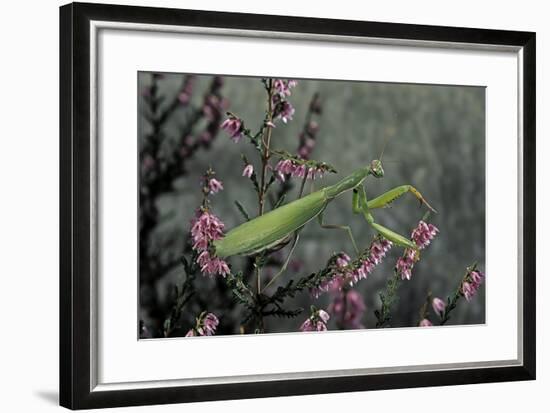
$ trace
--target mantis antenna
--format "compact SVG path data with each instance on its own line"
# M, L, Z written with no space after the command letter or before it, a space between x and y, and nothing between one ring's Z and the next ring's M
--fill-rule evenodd
M390 134L389 136L388 134L384 141L383 147L380 155L378 159L380 161L381 161L386 147L388 142L390 138Z

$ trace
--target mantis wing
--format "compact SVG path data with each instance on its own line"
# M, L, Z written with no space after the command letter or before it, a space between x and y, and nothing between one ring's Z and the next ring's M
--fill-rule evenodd
M223 258L235 255L248 255L260 252L277 244L283 239L303 226L309 221L317 216L326 207L327 198L324 190L319 190L302 198L285 205L240 225L228 232L225 237L214 242L216 256Z

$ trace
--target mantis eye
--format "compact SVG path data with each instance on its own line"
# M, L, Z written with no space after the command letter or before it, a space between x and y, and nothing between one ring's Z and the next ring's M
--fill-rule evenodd
M375 177L380 178L384 176L384 171L380 160L373 160L371 163L371 172Z

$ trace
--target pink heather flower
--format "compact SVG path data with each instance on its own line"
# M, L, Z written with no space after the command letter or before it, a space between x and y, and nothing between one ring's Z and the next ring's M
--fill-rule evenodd
M423 249L429 245L432 239L436 236L439 231L438 228L431 224L428 224L421 220L418 225L413 231L411 237L416 245L421 249Z
M251 177L254 171L253 165L251 164L247 164L243 170L242 176L245 176L249 178Z
M310 292L316 299L324 292L336 292L341 291L342 287L347 284L351 286L368 277L386 254L392 246L391 242L383 238L379 238L372 242L368 250L359 259L352 262L350 257L346 254L342 252L337 255L335 263L337 268L334 269L332 278L324 281L316 288L311 289Z
M351 258L344 252L342 252L338 254L338 258L336 260L336 265L339 267L345 267L351 262Z
M280 173L275 176L281 181L284 182L286 176L288 175L300 178L304 178L307 174L307 179L314 179L318 177L322 177L324 171L320 168L309 168L305 165L297 162L290 159L281 159L275 167L275 171Z
M285 100L281 100L278 96L277 99L274 99L275 106L274 111L274 119L281 119L285 123L292 119L295 112L294 108L289 102Z
M374 269L376 265L380 264L383 258L392 246L391 242L383 238L381 238L372 242L368 252L368 258L362 259L358 265L348 274L351 278L350 284L352 285L367 277Z
M432 301L432 306L435 312L440 315L443 314L444 311L446 307L446 303L441 299L437 297L435 297Z
M295 80L291 80L275 79L273 85L276 92L283 97L292 95L290 89L296 86L297 82Z
M178 100L182 105L186 106L190 101L190 97L189 93L185 92L181 92L178 96Z
M275 169L283 174L291 174L294 170L294 166L291 160L287 159L283 160L280 160L277 164L275 168Z
M306 127L306 132L307 130L308 135L314 135L319 131L319 127L318 123L314 121L310 121Z
M214 215L207 211L204 211L192 221L191 234L193 242L193 249L198 252L197 262L201 269L201 273L211 276L218 274L224 277L231 272L228 265L224 260L211 255L208 249L212 241L220 239L223 237L224 224Z
M419 249L423 249L428 246L439 231L434 225L428 224L421 220L417 226L413 231L411 237L413 241L418 247ZM401 274L401 278L404 279L410 280L412 276L412 270L417 260L418 262L418 255L416 251L410 248L406 249L403 257L399 258L396 264L395 269Z
M286 179L285 175L281 173L282 172L275 170L277 171L274 171L276 179L282 183L283 183L287 180Z
M222 190L223 190L223 185L221 181L214 179L216 178L211 178L208 183L208 188L209 186L210 193L214 194Z
M194 244L193 249L200 251L207 249L209 241L221 239L223 236L224 223L216 216L208 211L204 211L192 221L191 233Z
M467 301L470 301L471 299L475 294L476 290L472 284L468 282L463 282L462 287L462 292Z
M481 271L474 270L467 275L466 280L462 284L461 291L466 300L470 301L477 292L480 287L483 280L485 276Z
M201 272L209 276L213 276L218 274L224 277L231 272L226 262L220 258L211 256L209 252L206 250L200 253L197 259L197 263L201 266Z
M197 319L195 327L191 329L187 332L186 337L201 336L211 336L215 334L219 321L216 315L212 313L207 313L203 312Z
M482 272L478 271L473 271L469 274L473 284L479 286L481 283L484 277L484 275Z
M412 269L417 260L417 254L415 250L409 248L405 250L404 256L399 258L396 264L396 270L401 274L401 278L404 279L410 280L412 276Z
M425 318L421 320L419 324L420 327L428 327L433 326L432 322L429 320Z
M330 318L329 314L325 311L321 309L318 313L319 318L326 324Z
M310 289L311 295L317 298L322 294L326 292L332 292L336 293L340 291L344 285L345 281L344 275L338 273L334 273L331 278L323 281L318 287ZM344 252L339 252L336 257L336 267L343 269L348 266L352 259Z
M221 128L226 131L229 135L233 142L238 143L243 136L242 131L242 122L240 119L233 117L227 119L221 124Z
M350 290L346 292L342 292L334 297L327 310L331 314L337 319L338 319L344 328L355 329L364 328L361 320L365 312L366 308L361 294L354 290Z
M344 285L344 278L341 274L336 274L331 278L323 281L318 287L310 289L310 293L313 297L317 298L324 293L329 292L336 292L340 291Z
M304 332L309 331L326 331L327 329L326 323L328 322L330 318L329 314L325 311L321 309L322 310L315 311L309 318L304 321L300 327L300 330Z
M316 331L327 331L327 327L325 323L321 320L320 320L316 322L315 327Z
M308 147L304 146L303 146L298 149L298 154L301 158L306 159L308 159L310 155L311 151Z
M392 243L384 238L375 241L371 244L369 257L372 262L376 265L380 263L392 246Z
M310 138L306 138L304 142L304 146L310 150L311 150L315 147L315 143L316 143L315 139Z
M312 319L308 318L302 324L299 329L304 332L307 331L314 331Z
M209 336L214 335L214 334L219 323L219 321L217 317L213 313L209 313L204 317L203 321L203 325L205 333L205 335Z

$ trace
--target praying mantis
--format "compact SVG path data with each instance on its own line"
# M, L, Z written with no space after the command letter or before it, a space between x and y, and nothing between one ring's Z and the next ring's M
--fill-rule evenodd
M412 193L417 199L431 211L436 212L424 198L418 190L409 184L396 187L369 201L367 197L363 183L367 177L371 175L376 178L382 178L384 174L381 160L373 160L371 163L357 170L333 185L325 187L246 222L230 230L222 239L214 241L215 255L221 258L238 255L252 255L274 248L294 236L294 241L288 257L280 271L284 271L298 240L300 230L310 221L317 217L321 226L325 228L345 230L348 234L356 252L359 252L350 227L342 225L328 225L323 222L323 213L329 203L337 197L349 191L353 191L352 209L355 214L362 214L369 225L379 234L388 240L401 247L413 249L417 251L418 247L409 239L375 222L371 210L388 206L393 201L408 192Z

